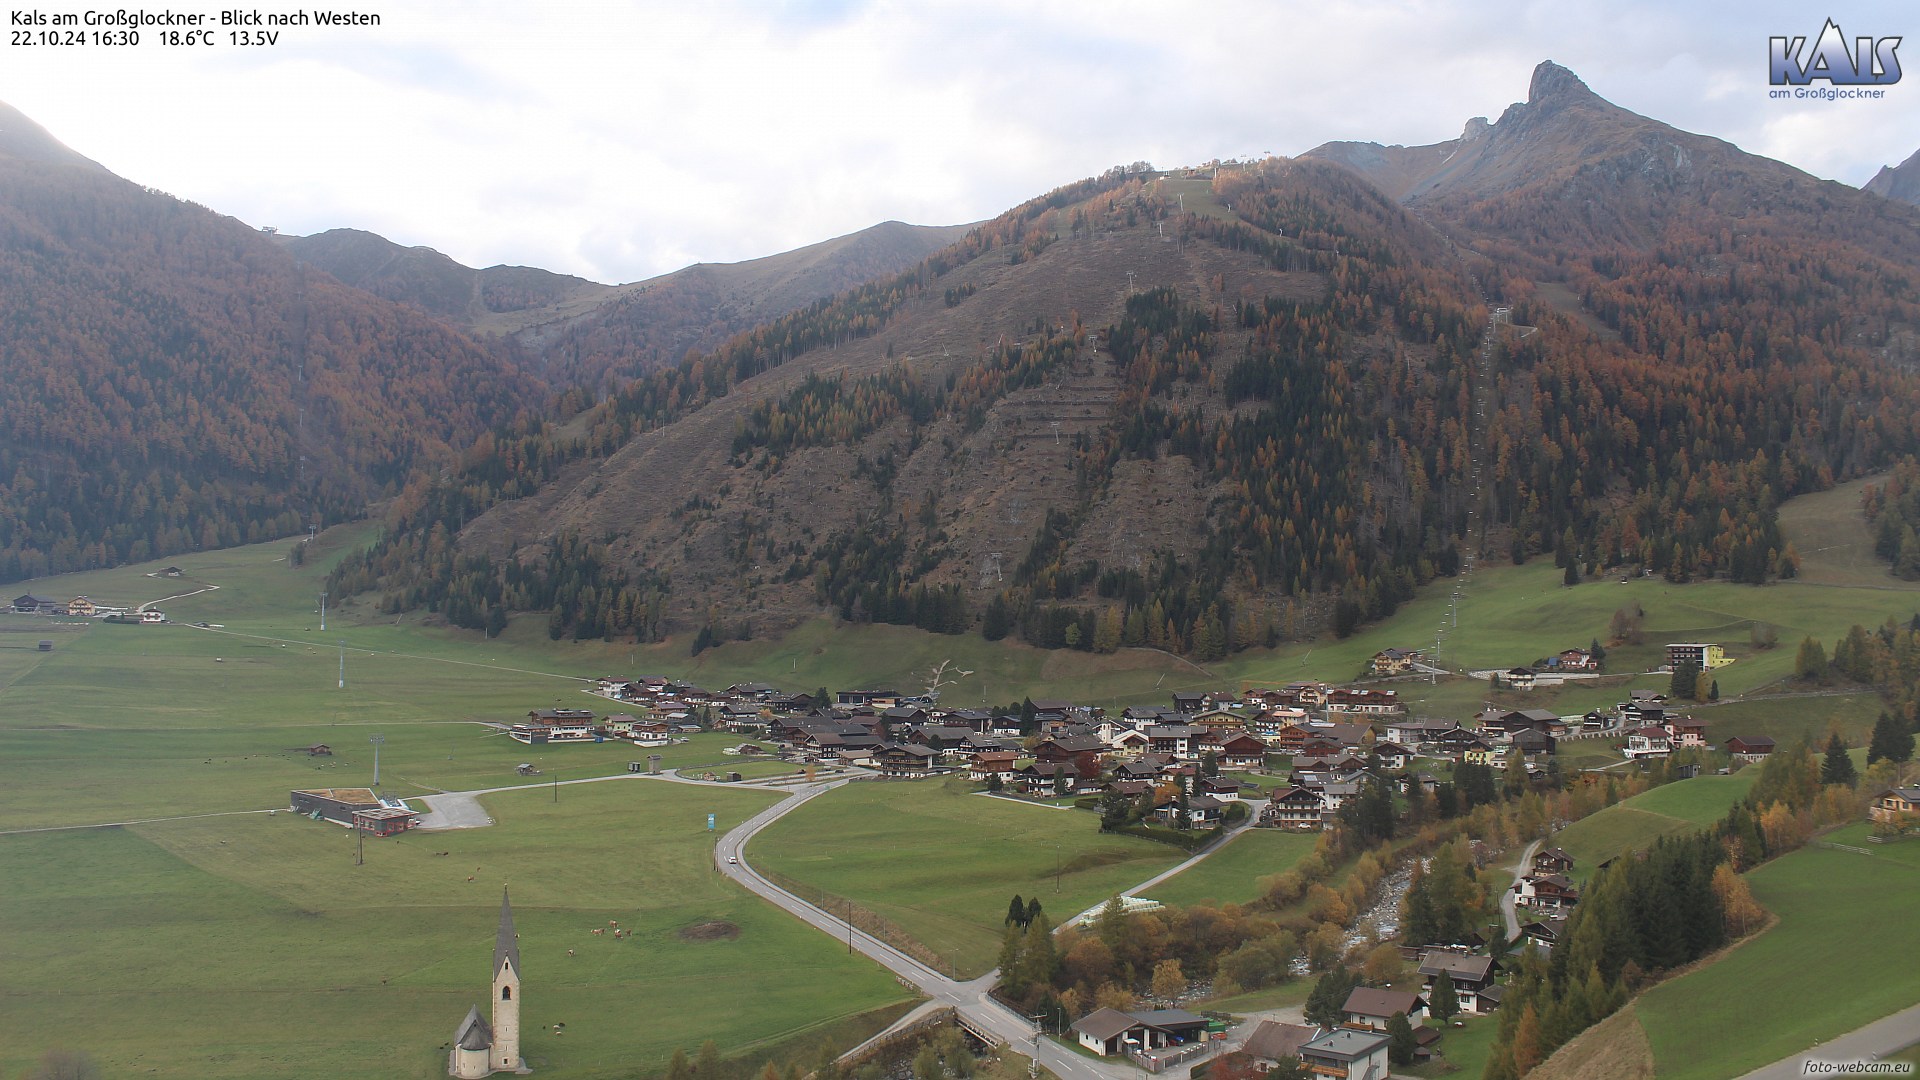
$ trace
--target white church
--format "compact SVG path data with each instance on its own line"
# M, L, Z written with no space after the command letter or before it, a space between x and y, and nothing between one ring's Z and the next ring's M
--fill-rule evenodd
M530 1073L520 1051L521 961L507 892L504 888L493 964L491 1024L481 1016L477 1007L472 1007L457 1029L449 1055L448 1072L451 1077L474 1080L499 1072Z

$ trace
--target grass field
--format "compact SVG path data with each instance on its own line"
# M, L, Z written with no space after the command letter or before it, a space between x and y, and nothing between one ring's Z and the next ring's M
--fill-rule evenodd
M1728 776L1702 776L1657 787L1575 822L1554 836L1553 843L1576 858L1574 877L1584 880L1603 862L1632 850L1644 850L1660 837L1692 833L1724 817L1729 809L1745 795L1759 775L1758 768L1748 768Z
M1175 848L1143 839L1099 833L1097 815L976 796L964 782L931 781L852 784L816 798L767 829L750 847L756 864L876 911L947 961L949 967L971 978L994 967L1011 896L1036 897L1056 924L1177 863L1184 856Z
M568 788L554 804L546 790L488 796L494 828L371 841L359 867L349 831L285 813L0 838L0 936L8 945L0 976L0 1073L15 1075L49 1045L85 1048L112 1074L239 1077L294 1074L423 1077L443 1074L446 1038L469 1004L483 1001L502 882L511 884L526 973L525 1054L542 1075L589 1077L659 1069L674 1048L712 1037L729 1053L770 1045L904 999L902 988L877 967L729 884L713 870L705 813L735 823L770 803L767 793L686 787L638 779ZM732 939L688 941L679 931L712 920L738 928ZM630 940L588 933L610 920L636 932Z
M1217 904L1250 902L1259 895L1258 879L1287 870L1313 850L1319 838L1318 833L1295 833L1269 829L1247 829L1199 864L1141 894L1145 898L1181 906L1207 901Z
M1714 962L1646 992L1636 1010L1651 1043L1662 1080L1720 1080L1790 1055L1920 1001L1911 959L1920 953L1920 921L1914 920L1913 898L1920 889L1920 840L1868 846L1864 824L1839 830L1826 839L1871 850L1871 855L1812 847L1782 857L1748 874L1755 898L1780 918L1773 928Z

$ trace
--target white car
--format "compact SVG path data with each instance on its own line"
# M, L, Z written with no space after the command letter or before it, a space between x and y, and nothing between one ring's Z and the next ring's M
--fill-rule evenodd
M734 865L738 865L738 858L735 856L728 856L727 860L728 864Z

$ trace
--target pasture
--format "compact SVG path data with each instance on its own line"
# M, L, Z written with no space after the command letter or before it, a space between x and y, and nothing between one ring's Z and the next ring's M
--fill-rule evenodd
M1097 814L981 797L962 781L857 783L823 794L768 828L750 846L752 861L761 866L874 911L911 935L964 977L977 976L994 967L1011 896L1037 898L1056 925L1184 859L1177 849L1145 839L1100 833Z
M1749 767L1729 776L1702 776L1659 786L1575 822L1555 835L1552 842L1576 858L1575 877L1588 878L1599 864L1630 851L1648 849L1659 837L1692 834L1720 819L1745 795L1759 775L1758 767Z
M1645 992L1635 1010L1654 1051L1658 1075L1667 1080L1722 1080L1787 1056L1913 1004L1916 996L1911 960L1920 953L1920 923L1913 919L1912 898L1920 887L1920 840L1870 846L1864 824L1832 832L1824 839L1867 850L1872 854L1813 847L1790 853L1747 874L1756 900L1780 917L1777 925L1706 965Z
M1259 879L1285 871L1315 849L1319 833L1296 833L1270 829L1248 829L1237 835L1203 861L1170 879L1139 894L1145 898L1181 907L1205 901L1215 905L1248 903L1261 895Z
M590 1077L657 1072L674 1049L712 1037L727 1054L751 1054L843 1023L862 1031L881 1021L860 1016L903 1000L907 993L880 969L728 883L713 869L706 813L735 824L772 801L767 793L686 786L638 778L565 788L555 804L546 790L500 793L484 800L499 824L489 828L367 841L365 865L355 865L352 833L285 812L0 837L0 934L8 943L8 962L0 974L0 1071L12 1076L53 1044L84 1048L112 1073L207 1077L316 1074L431 1078L444 1072L444 1044L468 1004L484 1001L501 885L511 885L526 974L525 1054L544 1075ZM738 934L703 941L681 932L701 923L730 923ZM612 920L635 933L630 939L590 933Z

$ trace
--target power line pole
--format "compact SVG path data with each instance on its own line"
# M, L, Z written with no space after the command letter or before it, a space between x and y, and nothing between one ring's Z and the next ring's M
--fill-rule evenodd
M373 787L380 787L379 770L379 756L380 748L384 741L384 735L374 735L369 737L374 749L374 770Z

